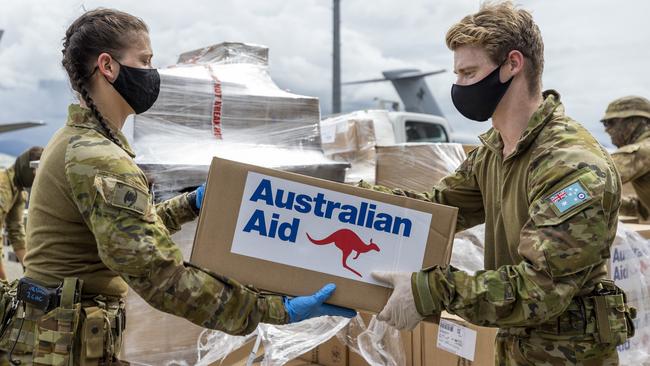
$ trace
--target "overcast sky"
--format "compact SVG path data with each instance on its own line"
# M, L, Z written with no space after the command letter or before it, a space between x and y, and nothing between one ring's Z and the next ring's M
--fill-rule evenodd
M66 95L49 95L39 89L39 80L65 80L61 65L61 40L68 25L86 9L100 6L117 8L141 17L150 26L155 65L161 67L173 64L181 52L224 41L241 41L269 45L271 75L279 86L297 93L320 97L323 115L329 113L331 106L331 0L282 0L156 1L138 0L94 1L64 0L50 1L34 0L4 1L0 2L0 28L6 31L0 43L0 120L23 118L53 119L65 114ZM543 86L560 91L569 115L586 125L605 145L611 146L598 122L608 102L623 95L638 94L650 98L650 29L647 25L650 0L540 0L517 2L531 11L544 36L546 65ZM342 36L342 77L343 81L380 77L382 70L411 67L427 70L452 67L452 54L443 43L446 30L463 16L478 9L481 2L474 0L341 0ZM476 134L490 126L465 120L453 108L449 95L454 76L452 72L427 78L428 85L455 129ZM343 87L343 110L375 106L374 97L397 100L397 96L389 83ZM60 125L62 121L48 120L49 124ZM12 138L7 133L2 139Z

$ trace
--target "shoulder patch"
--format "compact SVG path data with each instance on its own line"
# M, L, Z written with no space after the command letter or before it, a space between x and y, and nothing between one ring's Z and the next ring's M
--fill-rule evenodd
M147 209L149 196L147 192L128 184L118 181L115 186L112 197L110 198L109 203L113 206L118 207L136 212L142 215L144 215Z
M579 180L578 180L555 192L546 198L552 205L554 211L560 216L574 208L582 205L587 202L591 201L592 198L588 192Z

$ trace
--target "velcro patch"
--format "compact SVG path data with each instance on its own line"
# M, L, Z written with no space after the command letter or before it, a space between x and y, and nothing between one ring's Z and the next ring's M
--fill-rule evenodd
M580 181L576 181L568 186L554 193L548 197L546 199L552 203L554 207L559 213L561 215L573 208L579 206L585 202L589 201L591 197Z
M121 182L117 182L113 191L113 195L110 202L112 206L118 207L133 211L143 215L145 214L148 204L149 196L147 192L127 184Z

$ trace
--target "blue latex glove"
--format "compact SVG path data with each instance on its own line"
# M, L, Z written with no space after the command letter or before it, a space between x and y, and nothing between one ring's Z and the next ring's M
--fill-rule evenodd
M205 183L204 183L196 189L196 197L195 204L196 208L200 210L201 208L204 195L205 187Z
M290 323L299 322L306 319L327 315L336 316L340 316L350 318L356 316L356 311L346 308L323 303L332 295L336 288L335 284L330 283L326 285L314 294L310 296L303 296L290 299L285 297L284 304L289 317Z

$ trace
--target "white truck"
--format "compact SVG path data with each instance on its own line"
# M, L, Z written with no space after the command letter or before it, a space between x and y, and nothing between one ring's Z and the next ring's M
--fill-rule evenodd
M322 124L333 118L362 119L368 119L373 120L376 144L381 146L415 142L420 142L443 143L454 142L451 136L450 128L448 122L443 117L427 114L397 111L377 110L362 110L322 120Z

